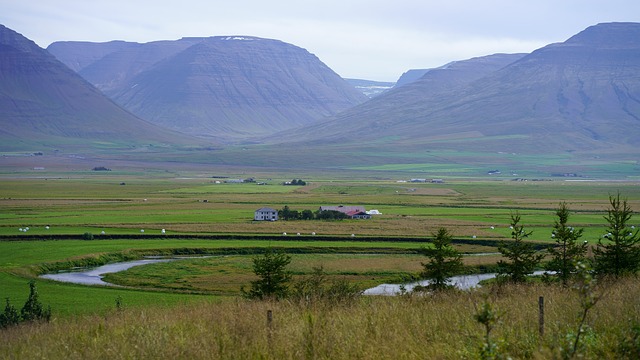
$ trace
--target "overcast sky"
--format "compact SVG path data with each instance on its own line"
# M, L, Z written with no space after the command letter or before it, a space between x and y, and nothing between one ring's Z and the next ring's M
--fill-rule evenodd
M114 40L145 42L157 40L172 40L187 36L246 35L277 39L305 48L343 77L394 82L406 70L441 66L451 61L498 53L530 52L549 43L560 42L592 25L603 22L625 21L640 22L640 1L636 0L390 0L270 0L179 0L0 0L0 23L34 41L43 48L55 41L71 40L100 42Z

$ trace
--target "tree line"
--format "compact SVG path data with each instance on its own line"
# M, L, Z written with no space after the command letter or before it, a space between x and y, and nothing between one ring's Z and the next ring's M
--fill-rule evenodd
M278 219L287 221L296 220L338 220L347 219L350 217L348 215L339 211L333 210L314 211L307 209L301 211L295 210L290 209L286 204L282 209L278 210Z

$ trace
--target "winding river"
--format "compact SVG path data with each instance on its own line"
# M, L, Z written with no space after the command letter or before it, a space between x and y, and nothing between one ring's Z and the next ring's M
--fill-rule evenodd
M40 277L53 280L78 284L89 285L119 286L114 284L109 283L102 280L103 275L123 271L133 267L155 263L162 262L172 261L177 259L145 259L141 260L138 260L104 265L96 268L79 271L66 272L53 274L45 274L40 276Z
M179 260L179 258L172 258L170 259L145 259L104 265L96 268L77 271L41 275L40 277L57 281L88 285L119 286L102 280L103 275L126 270L133 267L155 263ZM387 295L391 296L401 294L403 290L409 292L417 285L425 286L429 284L429 280L423 280L421 281L405 284L382 284L364 291L363 295ZM466 290L478 287L481 281L490 279L495 277L496 273L488 273L484 274L479 274L455 276L450 279L451 283L460 289ZM533 275L542 275L545 271L536 271Z

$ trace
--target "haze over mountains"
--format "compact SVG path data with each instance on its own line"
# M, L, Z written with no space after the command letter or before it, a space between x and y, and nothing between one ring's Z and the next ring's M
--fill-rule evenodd
M57 42L50 45L48 50L123 107L146 120L171 129L194 135L212 137L220 140L239 139L268 134L304 125L364 102L367 98L306 50L280 41L246 36L217 36L205 38L185 38L175 41L161 41L142 44L123 42L96 43L76 42Z
M13 139L3 143L3 151L35 143L55 149L76 142L90 151L96 139L114 144L174 144L211 145L238 143L242 146L225 145L224 151L209 152L198 161L284 167L351 168L403 163L422 164L434 162L490 166L507 163L543 164L550 159L563 159L553 166L567 168L578 164L605 164L617 160L638 165L640 130L640 23L606 23L590 27L564 42L548 45L529 54L498 54L458 61L426 71L415 81L388 90L370 100L306 50L279 41L252 37L225 37L187 38L142 44L117 41L106 43L56 42L48 49L69 68L27 39L9 29L0 27L0 118L3 137ZM198 141L188 135L199 135Z

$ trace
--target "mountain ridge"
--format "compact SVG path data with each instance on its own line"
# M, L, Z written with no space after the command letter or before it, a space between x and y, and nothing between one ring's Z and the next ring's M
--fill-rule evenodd
M304 49L281 41L250 36L214 36L185 38L174 41L159 41L129 46L125 49L110 52L80 69L79 73L126 109L151 122L193 135L215 137L221 141L234 141L300 126L331 115L368 99L314 56ZM75 61L61 54L73 48L73 43L52 43L49 48L55 54L69 62ZM81 43L74 52L87 48L87 44ZM85 58L78 62L86 62L87 53L83 52ZM100 47L92 43L89 47Z
M0 91L0 122L6 146L41 146L50 147L79 146L91 146L97 142L118 144L125 147L143 143L170 144L194 142L193 138L155 126L136 117L119 107L93 86L32 41L12 30L0 25Z
M355 107L319 124L278 135L278 139L313 142L333 142L372 141L377 139L394 138L386 146L401 146L422 141L423 145L435 148L466 149L470 151L534 152L615 151L638 151L634 144L640 136L640 41L640 24L630 23L597 24L561 43L551 44L524 56L503 67L472 81L434 90L424 79L395 89L362 105ZM457 141L457 134L467 134L464 142ZM617 134L616 129L624 129L622 134ZM442 141L451 136L452 142Z

